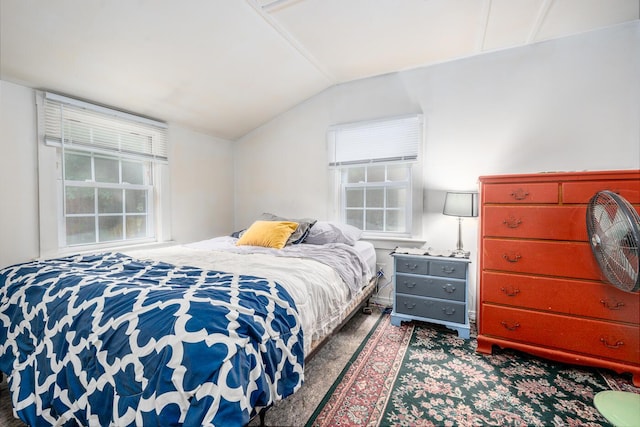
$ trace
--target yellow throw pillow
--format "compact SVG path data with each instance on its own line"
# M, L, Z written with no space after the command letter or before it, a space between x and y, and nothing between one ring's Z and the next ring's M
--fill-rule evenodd
M237 241L236 245L241 245L260 246L272 248L281 249L285 246L288 239L291 235L298 227L298 223L286 221L255 221Z

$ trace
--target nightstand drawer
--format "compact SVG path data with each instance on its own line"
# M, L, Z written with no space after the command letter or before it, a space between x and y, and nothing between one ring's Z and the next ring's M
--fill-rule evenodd
M402 295L397 294L396 297L396 312L417 317L442 320L458 323L465 323L465 315L466 309L465 304L452 301L437 300L433 299Z
M461 279L465 279L467 266L463 263L452 261L430 261L429 268L429 274L435 276L447 277Z
M396 275L396 292L402 294L408 294L460 301L465 302L465 292L466 282L461 280L420 276L401 274Z
M415 274L429 274L429 260L425 258L415 257L406 257L396 256L396 272L408 273Z

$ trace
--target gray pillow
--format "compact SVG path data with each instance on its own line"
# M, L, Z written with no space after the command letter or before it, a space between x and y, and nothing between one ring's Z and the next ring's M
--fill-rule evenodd
M286 218L282 217L269 213L264 213L260 216L259 220L276 221L289 221L298 223L298 227L292 234L287 241L286 245L293 244L298 244L303 242L309 233L311 229L318 220L307 218L300 219Z
M356 227L347 224L327 221L317 221L314 226L310 229L307 237L304 242L305 243L320 245L330 243L342 243L353 246L357 240L359 240L362 235L362 231Z

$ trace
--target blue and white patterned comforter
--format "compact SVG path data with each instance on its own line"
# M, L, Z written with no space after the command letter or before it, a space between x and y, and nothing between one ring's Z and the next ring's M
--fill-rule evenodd
M70 257L25 263L0 270L0 370L7 373L14 411L29 425L190 425L243 425L261 408L296 391L303 382L303 338L294 301L281 286L265 279L148 261L138 261L120 253Z

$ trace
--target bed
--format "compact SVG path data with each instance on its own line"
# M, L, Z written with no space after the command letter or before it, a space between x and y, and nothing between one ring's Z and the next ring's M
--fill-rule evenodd
M354 238L332 241L319 234L326 226L335 227L335 223L321 222L315 235L313 222L293 244L293 231L282 248L241 243L257 222L284 223L286 221L257 221L238 237L225 236L184 245L148 250L83 254L25 263L0 269L0 370L7 375L14 414L30 425L246 425L257 413L298 390L304 381L304 363L345 320L370 297L375 287L375 252L371 244Z

